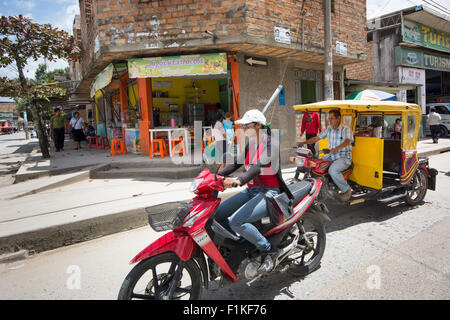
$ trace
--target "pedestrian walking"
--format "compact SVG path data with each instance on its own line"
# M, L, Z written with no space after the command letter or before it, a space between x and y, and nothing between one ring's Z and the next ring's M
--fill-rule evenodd
M322 128L319 114L316 112L305 112L302 119L301 132L301 136L305 131L306 133L306 137L305 141L315 136L322 131ZM308 148L312 151L313 155L315 155L315 145L314 143L312 144L308 144Z
M437 112L436 114L435 109L431 109L429 114L427 118L428 118L428 123L430 127L431 135L432 135L433 143L438 143L438 140L440 136L440 125L441 117Z
M82 140L85 140L84 133L84 129L85 127L83 118L81 117L79 111L75 112L73 117L70 121L71 133L72 131L74 141L76 145L75 150L77 150L81 149L81 145L80 144Z
M61 110L58 108L54 109L55 115L51 117L50 122L50 131L52 135L53 141L54 139L55 151L58 152L63 151L64 147L65 127L65 120L64 116L61 115Z

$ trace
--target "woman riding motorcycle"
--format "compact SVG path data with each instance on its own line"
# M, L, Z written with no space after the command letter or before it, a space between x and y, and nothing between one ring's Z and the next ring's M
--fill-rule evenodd
M235 184L241 186L247 184L247 188L238 194L226 200L219 205L215 215L216 220L225 225L228 217L229 227L255 246L262 254L262 264L257 271L262 273L270 271L273 266L273 262L278 254L278 249L273 247L252 223L258 221L267 215L265 196L267 194L274 196L287 189L287 187L282 179L280 164L279 142L271 137L270 129L266 123L266 119L261 111L254 109L246 112L241 120L235 122L243 126L245 134L250 140L245 149L245 173L236 178L224 178L224 188L230 188ZM226 177L235 171L243 165L235 163L222 169L218 174Z

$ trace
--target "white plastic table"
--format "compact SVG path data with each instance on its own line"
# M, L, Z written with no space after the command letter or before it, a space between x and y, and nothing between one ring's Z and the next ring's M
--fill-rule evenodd
M167 132L168 136L169 144L169 154L171 158L172 156L172 150L171 146L172 132L177 131L182 131L184 136L183 140L185 145L185 149L186 155L190 154L190 149L188 137L189 137L189 133L187 129L185 128L181 128L163 127L159 127L161 128L149 129L150 135L150 146L152 146L153 134L159 132Z

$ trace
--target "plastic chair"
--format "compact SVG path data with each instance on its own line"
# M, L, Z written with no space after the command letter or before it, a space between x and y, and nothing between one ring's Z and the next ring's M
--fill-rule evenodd
M105 137L97 137L97 141L96 146L97 150L99 148L105 149L106 145L105 141Z
M164 139L154 139L153 138L152 143L150 150L150 158L154 158L152 157L157 154L158 155L162 158L163 158L168 155L168 152L166 148L166 144Z
M89 136L88 142L89 142L88 148L90 148L94 146L95 144L96 148L98 148L98 144L97 143L98 137L94 136Z
M111 156L113 156L120 153L123 155L128 153L127 150L125 143L125 140L122 138L118 139L115 139L111 140L111 153L110 151Z
M182 137L178 138L172 138L171 141L171 146L172 154L182 154L184 157L185 153L185 150L184 141Z

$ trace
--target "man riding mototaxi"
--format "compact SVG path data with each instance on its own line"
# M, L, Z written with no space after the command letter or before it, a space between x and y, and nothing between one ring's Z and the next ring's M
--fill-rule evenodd
M323 131L317 136L297 143L298 146L305 144L311 144L328 137L329 141L330 153L323 158L333 162L330 166L328 171L333 181L340 190L341 192L339 196L341 201L346 202L351 198L352 191L342 173L345 170L352 164L352 146L351 144L353 140L352 130L350 128L346 127L341 124L341 114L339 110L331 110L329 113L329 119L330 125L327 129Z

